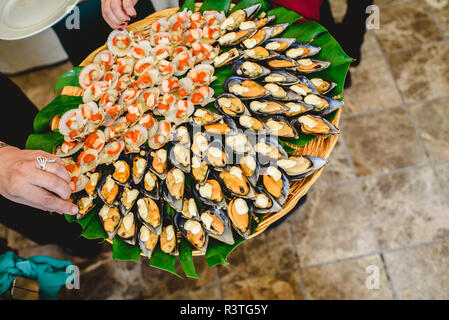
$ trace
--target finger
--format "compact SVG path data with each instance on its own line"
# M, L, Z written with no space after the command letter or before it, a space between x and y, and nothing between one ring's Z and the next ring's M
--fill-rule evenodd
M70 198L71 193L71 189L69 183L68 183L59 177L53 174L37 169L33 173L31 183L36 186L41 187L47 190L56 194L61 198L66 200Z
M65 166L65 161L60 158L52 154L41 151L37 151L35 152L30 154L32 159L37 161L37 157L43 157L53 161L54 159L54 162L59 164L63 166Z
M112 27L110 28L116 29L119 27L122 22L118 19L114 15L110 6L110 1L104 1L104 5L102 7L103 17L107 23Z
M111 5L112 12L114 13L115 17L121 21L121 23L125 22L130 20L129 16L123 11L121 0L112 0Z
M70 202L61 199L53 195L49 192L43 189L38 187L34 187L32 191L33 196L28 200L35 204L34 206L46 211L59 212L57 213L73 215L77 213L78 209L76 205Z
M46 171L55 175L62 179L69 184L70 184L71 180L70 174L69 173L65 167L66 166L61 165L58 163L48 163L46 167Z
M128 16L135 17L137 13L134 7L134 2L131 0L123 0L123 8L126 13Z

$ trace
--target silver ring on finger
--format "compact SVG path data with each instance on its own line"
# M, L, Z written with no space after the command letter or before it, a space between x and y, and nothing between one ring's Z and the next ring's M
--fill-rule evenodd
M46 164L49 163L53 163L57 160L53 159L49 159L45 157L39 156L37 158L36 156L37 165L38 163L38 168L44 171L46 170Z

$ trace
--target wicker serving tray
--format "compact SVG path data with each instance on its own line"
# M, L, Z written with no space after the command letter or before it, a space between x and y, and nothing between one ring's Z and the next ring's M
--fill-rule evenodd
M249 238L255 237L263 232L272 224L290 212L320 176L323 169L320 169L307 178L301 181L291 183L290 188L290 192L282 211L266 215L263 220L258 226L256 230ZM338 135L326 137L318 137L308 143L303 147L298 147L293 145L289 145L296 150L294 154L299 155L309 155L328 159L331 152L338 140ZM149 27L152 23L163 17L169 16L175 14L180 8L171 8L153 13L146 18L132 24L127 27L128 31L132 31L137 32ZM67 86L63 88L62 95L83 96L83 88ZM93 62L96 55L103 50L108 48L106 44L90 54L80 65L85 66ZM341 113L341 109L339 109L332 123L334 125L338 127ZM197 3L196 10L202 5ZM194 253L195 255L199 253Z

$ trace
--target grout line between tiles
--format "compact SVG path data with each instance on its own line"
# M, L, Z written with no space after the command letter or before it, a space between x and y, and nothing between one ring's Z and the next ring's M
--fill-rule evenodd
M300 290L304 298L305 301L307 298L305 283L303 282L300 270L300 258L293 238L293 234L291 228L291 223L288 223L287 227L288 237L289 235L290 244L292 247L293 252L296 258L296 263L295 269L297 270L298 274L298 279L300 287Z
M221 278L219 274L218 268L213 268L215 269L216 277L216 282L218 297L219 300L223 300L222 283Z
M383 55L385 62L387 66L396 88L399 93L401 100L403 103L403 108L407 114L408 118L412 125L416 136L422 149L423 149L429 165L431 168L438 184L439 185L440 195L442 195L446 201L447 206L449 207L449 198L445 191L444 192L443 184L437 172L435 164L428 151L426 147L422 138L420 130L419 130L415 120L409 109L409 105L414 103L408 103L405 98L396 80L392 71L391 66L389 62L383 49L381 47L381 51Z
M422 0L423 3L426 10L435 24L439 32L442 39L446 39L445 35L438 21L435 16L433 9L432 10L427 2L427 1Z

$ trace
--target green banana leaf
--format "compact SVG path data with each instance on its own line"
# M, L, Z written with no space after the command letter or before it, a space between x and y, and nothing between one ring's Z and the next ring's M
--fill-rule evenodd
M42 150L49 153L52 153L55 147L64 142L64 138L58 131L51 132L42 134L31 134L28 138L26 142L26 149L35 150Z
M54 88L55 93L59 90L66 86L71 86L80 87L79 80L79 75L83 67L79 66L77 66L67 71L58 79Z
M215 239L210 239L208 247L206 254L206 260L208 264L211 268L217 265L228 265L227 258L232 251L238 246L246 240L234 234L235 243L233 245L229 245L221 242Z
M39 111L34 120L33 126L36 133L41 132L48 128L50 123L54 116L58 115L62 115L69 110L78 108L79 105L83 103L82 98L71 96L61 95L57 97L45 107Z
M123 241L118 237L114 237L113 244L113 259L117 260L128 261L134 261L139 262L140 260L140 251L141 253L139 246L133 246L129 245Z
M179 259L184 272L187 277L193 278L200 279L200 277L196 272L195 266L193 261L192 252L192 245L183 237L182 237L180 245L179 254Z
M266 15L271 16L273 15L277 17L276 18L273 24L278 24L287 23L292 24L303 17L297 13L291 10L287 9L283 7L278 7L268 11Z
M185 8L186 9L193 12L195 7L195 0L185 0L185 1L178 11L178 12L182 12Z
M153 252L152 256L149 262L149 265L156 268L169 272L179 277L181 276L176 272L175 263L176 265L176 256L172 256L168 254L167 254L161 250L159 245L157 245Z
M203 13L204 11L215 10L221 12L221 11L228 12L230 5L232 1L230 0L204 0L202 5L199 10L199 12Z

